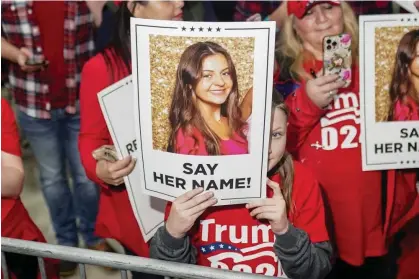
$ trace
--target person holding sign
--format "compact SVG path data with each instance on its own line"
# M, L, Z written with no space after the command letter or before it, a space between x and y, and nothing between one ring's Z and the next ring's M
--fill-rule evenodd
M197 188L179 197L168 207L166 224L158 230L150 244L150 256L154 258L246 272L263 274L271 276L288 276L292 278L324 278L330 271L332 249L326 229L323 202L319 186L311 173L303 165L292 160L292 156L285 152L288 110L283 102L281 95L273 88L272 120L268 167L270 178L268 182L268 198L254 201L246 205L236 205L208 208L216 203L211 192L202 193L204 188Z
M326 208L330 209L330 218L338 259L330 278L386 278L388 266L384 257L387 253L386 238L391 225L389 221L394 207L394 197L390 194L395 184L380 171L362 171L360 132L360 113L358 55L358 25L354 14L348 3L341 1L289 1L287 7L289 17L285 20L278 45L278 62L280 66L282 80L292 77L300 85L285 101L290 107L288 142L288 150L313 171L325 193ZM335 45L349 44L351 39L351 58L352 66L345 73L347 80L351 80L350 84L344 82L338 74L323 75L323 71L328 69L324 50L333 53Z
M181 57L178 65L175 85L169 118L172 130L168 144L168 152L193 155L223 155L248 154L248 144L243 132L245 124L241 119L241 114L239 104L239 94L236 70L229 53L221 46L213 42L198 42L186 48Z
M79 140L79 147L83 165L89 178L101 185L100 204L96 227L96 232L101 236L118 240L124 247L127 254L148 257L148 245L144 240L130 204L127 192L123 184L123 178L133 171L136 161L130 156L112 163L103 159L96 161L91 154L99 148L113 143L100 107L97 95L103 89L131 74L130 25L130 18L132 17L167 20L182 20L183 1L121 1L115 16L115 26L110 44L106 49L87 62L83 68L80 94L81 128ZM163 278L160 276L133 272L133 278L149 279L154 278Z
M415 278L419 278L419 268L415 261L419 258L419 196L416 188L417 174L415 169L406 169L404 170L389 170L387 175L395 181L396 186L394 189L395 205L391 220L391 229L390 234L394 236L400 229L404 235L400 243L401 254L398 260L398 278L402 279ZM390 96L392 103L389 115L389 121L419 121L419 29L415 29L405 34L400 41L396 55L394 69L390 87ZM411 219L416 216L407 226L406 221ZM416 210L408 210L413 207Z

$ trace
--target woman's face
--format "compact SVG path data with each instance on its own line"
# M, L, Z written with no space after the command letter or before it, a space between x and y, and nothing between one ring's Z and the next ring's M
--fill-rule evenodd
M183 20L183 14L182 9L184 5L184 1L149 1L143 4L139 4L135 5L135 8L133 12L134 17L139 18L149 19L166 20ZM128 6L132 5L132 1Z
M300 19L296 18L294 20L294 28L298 35L301 39L305 48L309 50L313 49L317 51L323 51L323 39L325 36L336 35L342 33L344 29L343 16L341 5L333 5L329 3L321 3L315 5L308 11L304 17Z
M273 110L272 118L271 135L269 148L268 161L268 172L277 165L282 158L284 154L286 146L287 117L282 109L277 108Z
M231 91L233 84L230 71L227 60L224 55L220 54L216 54L207 57L203 59L202 64L201 77L194 89L194 92L196 99L208 104L215 105L220 105L224 103L228 97Z
M415 77L418 78L419 78L419 42L416 46L416 55L412 62L410 66L410 74Z

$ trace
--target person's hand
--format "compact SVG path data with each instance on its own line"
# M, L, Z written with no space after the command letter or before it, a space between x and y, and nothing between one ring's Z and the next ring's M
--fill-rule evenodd
M281 235L287 232L288 228L288 221L286 207L286 203L283 197L279 184L268 179L266 184L273 190L273 194L272 198L262 199L254 201L246 205L246 209L253 209L250 213L251 216L257 218L258 220L263 219L268 220L271 226L271 230L277 235Z
M170 235L176 238L183 238L188 232L192 227L197 219L207 208L216 204L217 200L212 192L208 192L198 195L204 191L203 187L198 187L178 197L172 204L169 216L166 222L166 229Z
M31 73L32 72L40 71L44 70L47 65L48 64L40 65L36 65L30 66L32 65L27 65L26 63L29 59L33 57L33 55L29 49L23 47L21 48L20 48L19 52L16 58L16 60L22 71Z
M136 159L131 156L129 156L120 160L113 162L102 159L98 160L96 166L96 174L101 180L110 185L117 186L121 185L124 181L123 178L131 173L135 167Z
M337 90L345 85L345 81L339 80L339 76L337 74L324 76L320 73L318 73L316 78L307 81L306 86L306 91L308 96L319 108L323 108L327 107L337 93Z

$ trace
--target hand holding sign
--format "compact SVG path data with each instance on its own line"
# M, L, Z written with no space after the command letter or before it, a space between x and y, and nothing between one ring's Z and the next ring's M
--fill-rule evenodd
M176 238L180 238L184 237L194 224L196 220L207 208L212 206L217 203L217 199L213 198L214 194L211 192L207 192L201 195L198 195L205 190L201 187L192 190L187 192L176 199L173 203L170 212L169 216L166 222L166 228L170 235Z
M251 217L255 217L258 219L264 219L268 220L271 226L271 229L275 234L280 235L286 233L288 229L288 221L286 207L286 203L283 197L279 184L268 179L266 184L272 189L274 193L272 198L265 199L261 199L250 203L246 205L246 208L253 209L250 213Z
M123 178L131 173L135 167L136 159L131 156L128 156L123 159L113 162L108 160L104 158L98 158L96 166L96 174L101 180L110 185L117 186L121 185L124 181Z
M306 87L306 91L308 96L319 108L323 108L329 105L329 103L333 100L333 96L336 94L337 90L345 85L345 82L340 80L338 75L333 75L321 76L318 73L318 77L307 81Z

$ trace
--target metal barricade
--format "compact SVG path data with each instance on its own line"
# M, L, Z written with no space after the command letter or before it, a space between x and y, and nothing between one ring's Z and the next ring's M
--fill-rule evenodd
M4 279L9 279L4 252L8 252L33 256L37 257L41 276L42 279L47 278L43 258L50 258L75 262L79 264L80 279L86 279L86 264L108 267L120 270L122 279L128 279L127 271L134 271L165 276L173 278L204 279L266 279L266 276L258 274L252 274L187 264L172 262L140 257L104 252L90 250L79 248L69 247L2 237L1 240L1 246L2 252L1 263Z

